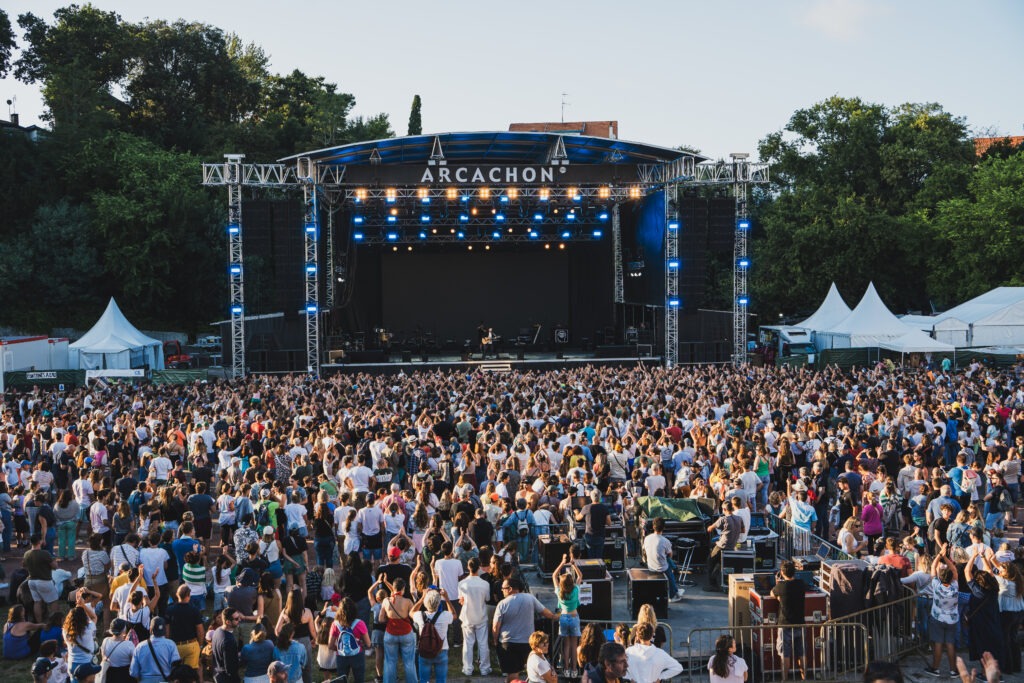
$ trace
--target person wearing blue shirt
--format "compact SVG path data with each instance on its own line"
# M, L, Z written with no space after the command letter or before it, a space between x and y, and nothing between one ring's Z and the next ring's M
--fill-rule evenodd
M150 638L139 643L136 647L129 669L129 674L140 683L159 683L167 681L174 663L180 661L180 657L176 644L166 637L167 627L165 620L159 617L154 617L150 624Z
M278 633L278 642L275 657L288 667L288 683L298 683L303 680L302 672L306 665L306 648L299 642L292 640L294 633L294 626L288 622L282 626Z
M526 499L520 498L517 502L517 509L506 521L504 525L506 539L516 539L518 556L527 562L532 562L534 543L536 536L536 523L533 513L526 508ZM523 521L526 525L521 534L520 526Z
M175 540L172 544L173 553L178 563L179 572L183 570L186 554L193 551L200 552L201 548L199 543L192 535L194 528L191 522L185 521L180 525L179 532L179 538Z

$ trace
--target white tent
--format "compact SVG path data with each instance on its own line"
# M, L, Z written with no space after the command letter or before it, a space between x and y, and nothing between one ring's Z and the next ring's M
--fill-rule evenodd
M164 369L163 351L161 342L142 334L123 315L112 297L106 309L100 318L82 338L70 345L69 351L69 364L72 368L85 369L118 369L139 368L147 366L151 369Z
M917 329L912 329L902 336L891 340L884 341L878 344L879 347L904 353L954 353L956 347L934 339L924 332Z
M850 315L851 310L842 298L833 282L824 300L817 310L807 319L793 326L813 331L829 329Z
M937 316L933 329L933 336L937 339L961 347L1000 346L1012 346L1024 344L1024 287L998 287L959 305Z
M897 339L913 329L903 324L889 310L882 301L871 282L858 305L846 318L829 328L818 330L815 339L817 349L876 347L882 342Z

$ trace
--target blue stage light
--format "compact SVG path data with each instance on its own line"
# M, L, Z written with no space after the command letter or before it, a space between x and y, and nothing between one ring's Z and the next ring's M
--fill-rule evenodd
M460 239L460 240L465 238L465 233L461 231L460 230L457 234L457 238Z
M508 203L509 199L507 195L502 195L499 200L502 203Z
M598 215L599 220L604 221L608 220L609 216L607 212L603 212Z
M307 304L306 309L306 313L309 315L317 315L318 308L316 304Z
M595 238L601 238L603 234L601 230L596 229L592 232L592 236Z
M241 274L242 270L241 265L236 264L232 264L229 268L229 273L236 276Z
M424 204L430 204L431 200L430 197L424 197L421 199L421 203Z
M561 238L564 239L569 239L571 236L571 232L567 230L566 230L561 233Z
M459 217L460 222L466 223L469 222L470 216L467 214L461 214Z
M397 221L397 217L393 215L389 215L388 217L387 215L387 222L391 224L395 224Z
M540 236L538 234L535 230L531 230L529 233L529 237L532 239L536 239Z
M668 224L668 228L670 231L674 231L679 229L679 222L677 221L670 221Z
M317 270L317 268L315 264L307 264L305 270L308 276L309 275L315 275Z
M364 223L364 217L360 216L355 216L353 219L353 223L357 225L360 225Z
M576 219L576 214L572 212L570 212L566 214L566 220L568 221L572 221Z
M505 220L505 215L500 213L499 213L495 215L495 221L498 222L504 222Z
M397 232L388 232L386 237L388 241L395 241L397 240L399 236Z
M535 222L541 222L545 219L544 218L543 214L539 213L535 213L533 217Z
M737 227L741 230L750 230L750 223L748 219L744 219L739 221Z
M677 259L673 259L668 261L668 265L669 269L678 269L680 266L680 261Z
M678 308L680 305L680 300L677 298L672 298L668 300L668 305L673 308Z
M739 305L744 306L748 305L749 303L749 297L746 295L740 295L740 296L737 301Z
M357 232L353 234L353 236L354 240L358 241L362 241L364 238L364 234L361 232Z
M750 260L746 258L745 258L738 260L738 266L741 268L748 268L750 265Z
M240 305L233 305L230 310L232 315L241 315L243 311L243 307Z
M317 228L316 223L307 223L305 226L305 232L312 234L316 232Z
M495 239L500 239L501 235L501 231L496 230L492 232L492 238Z
M430 215L428 214L423 214L420 219L422 224L423 223L429 223L431 219Z
M470 197L467 195L462 195L460 201L464 203L466 203L470 201Z
M231 224L227 226L227 230L230 235L234 235L239 234L240 230L240 226L237 224Z
M427 239L427 235L426 231L420 231L419 234L419 238L422 239Z

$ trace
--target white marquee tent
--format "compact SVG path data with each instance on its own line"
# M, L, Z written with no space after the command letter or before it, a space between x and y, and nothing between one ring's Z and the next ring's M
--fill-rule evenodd
M103 369L126 369L147 366L151 369L158 370L164 369L163 349L160 341L144 335L129 322L120 310L112 297L105 311L92 328L81 338L69 346L69 367L88 370Z
M937 316L933 328L933 336L937 339L961 347L1000 346L1012 346L1024 344L1024 287L998 287L955 307Z
M851 310L842 298L834 282L833 282L824 300L817 310L807 319L792 326L813 331L828 329L841 321L851 314Z
M846 318L830 327L816 330L815 341L817 349L876 347L883 342L894 340L905 335L912 330L892 314L882 301L871 282L857 306Z
M879 343L878 347L904 353L955 353L955 347L951 345L934 339L924 332L917 329L912 329L900 337Z

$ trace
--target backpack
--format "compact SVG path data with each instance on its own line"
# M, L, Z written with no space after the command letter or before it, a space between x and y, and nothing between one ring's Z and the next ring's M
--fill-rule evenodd
M417 649L418 654L422 657L430 659L436 658L443 649L443 641L435 625L441 613L439 609L431 620L427 620L425 616L426 612L424 609L424 623L420 631Z
M257 505L255 512L255 519L257 527L276 526L271 520L269 503L264 503Z
M517 532L520 537L525 537L529 536L530 532L528 518L526 515L520 517L518 512L516 513L517 519Z
M998 510L1002 512L1005 512L1013 509L1013 502L1012 497L1007 489L1003 489L1000 494L997 504Z
M361 654L361 650L359 642L354 633L353 629L356 624L360 623L360 619L356 619L353 623L351 627L341 626L339 623L340 633L338 643L338 655L342 657L349 657Z

